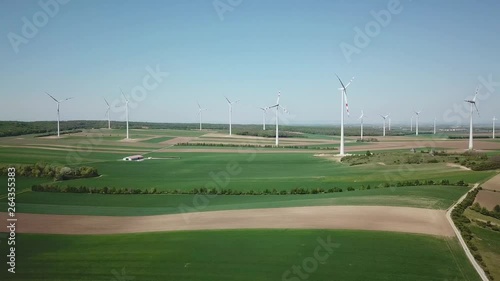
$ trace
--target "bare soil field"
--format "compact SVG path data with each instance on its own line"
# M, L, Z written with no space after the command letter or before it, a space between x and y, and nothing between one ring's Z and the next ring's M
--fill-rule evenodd
M317 207L303 207L220 211L137 217L78 216L33 214L17 213L18 222L17 233L75 234L107 234L170 231L196 230L245 229L348 229L390 231L410 233L417 233L444 236L453 236L454 232L446 219L444 210L437 210L403 207L369 206L321 206ZM7 220L7 213L0 213L0 220Z
M495 190L498 192L500 192L500 174L497 175L481 185L483 189L491 190Z
M483 207L484 207L489 210L493 210L494 206L496 205L500 205L500 192L495 192L488 190L480 190L475 199L475 202L477 202Z

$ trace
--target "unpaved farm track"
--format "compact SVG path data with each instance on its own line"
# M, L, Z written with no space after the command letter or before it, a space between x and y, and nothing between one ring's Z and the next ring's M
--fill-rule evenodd
M239 210L187 213L182 214L135 217L87 216L33 214L18 213L16 216L18 220L16 232L21 233L68 234L110 234L167 231L233 229L348 229L389 231L426 234L444 236L454 236L454 232L444 216L446 211L404 207L368 206L316 206L314 207L303 207ZM0 213L0 219L6 221L7 213Z

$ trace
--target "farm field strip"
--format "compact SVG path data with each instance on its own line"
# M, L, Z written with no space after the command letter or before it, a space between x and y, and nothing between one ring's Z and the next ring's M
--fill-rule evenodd
M17 213L17 218L24 223L18 226L17 233L70 234L109 234L189 230L251 229L348 229L390 231L446 236L454 236L451 226L447 223L444 210L435 210L416 208L376 206L318 206L308 207L218 211L168 215L124 217L51 215ZM7 213L1 212L0 219L8 219Z
M294 274L288 274L294 264L302 268L306 258L311 257L319 246L318 254L327 258L317 264L317 269L309 275L310 280L369 280L373 281L394 280L418 281L423 280L439 280L476 281L480 280L454 238L402 233L342 230L231 230L227 231L192 231L157 233L109 235L57 235L19 234L18 256L24 257L19 259L19 270L14 279L7 279L7 270L0 271L1 280L108 280L114 277L113 272L124 278L159 281L168 280L189 281L193 280L208 281L212 280L227 281L270 281L286 279L293 280Z
M22 194L17 197L18 212L25 213L74 215L134 216L172 214L184 212L266 208L295 207L306 206L397 206L436 209L445 210L469 189L466 187L432 186L419 186L417 187L399 187L391 189L386 188L327 194L293 195L221 195L210 198L208 204L195 208L196 195L172 195L168 194L154 195L121 195L29 192ZM19 183L28 188L35 182L20 180ZM5 206L7 209L7 202L5 198L0 200L0 207Z

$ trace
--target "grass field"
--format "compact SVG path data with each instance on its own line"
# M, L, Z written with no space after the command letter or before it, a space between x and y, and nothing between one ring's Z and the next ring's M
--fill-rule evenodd
M306 259L314 256L315 249L319 247L318 255L326 258L307 274L310 280L479 280L456 241L449 238L384 232L307 230L253 230L249 231L206 231L97 236L19 235L17 249L19 258L16 275L7 277L5 261L1 263L0 276L2 280L123 280L127 276L136 280L235 280L296 280L293 273L283 275L295 265L300 267ZM334 247L322 248L318 239L335 243ZM6 258L2 252L2 262Z
M22 194L17 197L18 212L30 213L80 215L132 216L170 214L191 211L209 211L239 209L269 208L307 206L354 205L401 206L436 209L446 209L470 188L464 187L436 186L421 186L417 187L400 187L393 189L387 188L327 194L307 195L242 195L238 196L220 195L209 199L209 204L201 208L194 208L195 195L118 195L30 192ZM0 200L0 208L7 208L7 202L5 198ZM180 206L188 206L191 208L180 208Z
M130 162L120 161L122 155L109 153L93 152L80 162L97 168L102 177L98 178L66 181L59 184L76 186L83 185L91 187L144 188L156 188L160 190L170 190L177 189L186 191L207 186L214 186L239 190L263 190L267 189L288 190L295 188L323 188L357 186L407 180L438 180L447 179L453 182L464 180L468 182L477 182L492 176L495 172L473 172L447 167L444 163L406 166L403 170L399 165L385 166L373 164L352 167L308 154L265 154L211 153L207 152L193 153L150 153L147 157L179 157L179 159L171 159L149 160L141 162ZM4 161L15 161L25 163L31 163L37 159L56 160L66 156L65 152L41 150L25 150L5 156Z
M477 226L471 225L470 228L475 237L474 239L474 243L478 248L480 253L490 272L496 280L500 280L500 267L498 266L500 261L500 234L491 230L484 229Z

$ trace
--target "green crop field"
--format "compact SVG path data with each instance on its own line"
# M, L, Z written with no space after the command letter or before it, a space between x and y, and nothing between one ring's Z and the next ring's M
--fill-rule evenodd
M177 189L186 191L202 187L213 187L228 188L238 190L263 190L267 189L288 190L295 188L323 188L357 186L407 180L438 180L447 179L453 182L464 180L468 182L478 182L491 176L495 172L479 172L465 171L448 167L444 163L406 166L403 170L400 166L382 166L374 164L352 167L308 154L278 154L208 153L204 152L196 153L150 153L147 157L179 157L179 159L148 160L141 162L130 162L118 161L115 154L112 161L95 162L91 165L97 168L103 176L99 178L74 180L61 183L63 185L82 185L98 187L151 188L156 188L160 190L170 190ZM95 153L97 159L104 159L110 155Z
M500 277L500 268L498 265L500 261L500 236L498 232L496 232L476 226L472 225L470 228L475 237L474 239L474 243L478 248L480 253L490 272L497 281Z
M446 209L450 206L470 188L466 187L441 186L420 186L416 187L406 187L386 188L327 194L302 195L221 195L210 197L208 205L194 209L195 195L120 195L98 194L81 194L34 192L23 193L17 197L18 212L30 213L77 215L137 216L142 215L150 215L169 214L194 211L209 211L239 209L270 208L306 206L357 205L401 206L436 209ZM0 208L7 208L7 198L0 199Z
M232 231L207 231L91 236L37 235L19 235L17 251L18 260L15 275L7 276L4 251L1 259L0 276L1 280L176 280L216 280L221 281L254 280L299 280L292 267L300 267L300 274L308 274L309 280L447 280L479 280L455 239L430 236L382 232L330 230L236 230Z

